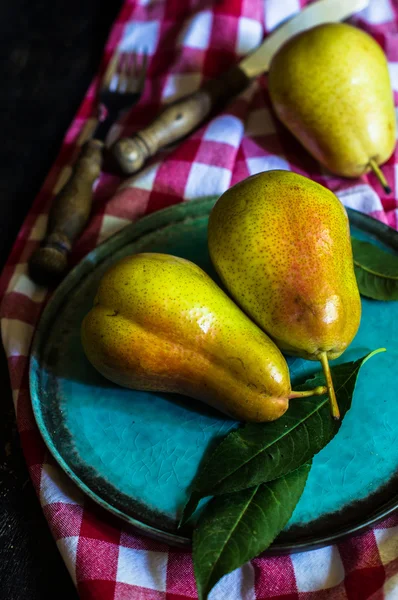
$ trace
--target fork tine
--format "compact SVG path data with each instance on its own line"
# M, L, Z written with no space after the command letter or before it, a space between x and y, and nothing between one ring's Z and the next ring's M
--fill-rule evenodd
M147 55L144 51L142 60L140 66L138 62L138 58L136 53L132 53L131 58L131 67L127 83L127 91L134 93L142 90L146 72Z
M143 50L142 61L142 72L144 75L145 77L147 66L148 58L148 54L146 50L146 49Z
M127 87L127 91L132 93L137 91L137 55L134 51L130 55L130 67L128 75Z
M134 52L130 52L127 56L127 69L126 73L127 77L127 91L129 91L129 87L131 79L134 78L135 66L135 54Z
M122 92L126 86L128 79L128 53L122 53L120 57L118 68L118 75L117 88L116 88L118 92Z
M148 62L148 55L146 50L143 51L141 70L140 75L140 81L139 86L141 90L143 88L146 75L147 68Z
M105 73L101 83L101 89L109 89L111 82L116 70L120 57L120 51L115 51L108 65Z
M131 67L130 76L133 77L137 77L137 55L134 51L131 55Z

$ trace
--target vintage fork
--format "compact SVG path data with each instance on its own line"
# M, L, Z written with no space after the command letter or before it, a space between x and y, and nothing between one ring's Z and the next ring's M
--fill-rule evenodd
M102 81L99 93L99 113L98 115L99 123L93 135L93 139L99 139L104 141L110 128L120 117L123 112L138 102L142 92L145 79L147 63L147 56L145 52L142 55L140 63L136 53L132 52L130 53L116 53L112 59L109 65Z
M68 256L76 239L85 227L91 211L93 186L101 171L105 142L110 129L119 119L121 115L139 101L144 86L147 64L147 54L126 53L116 52L111 59L101 82L97 97L96 108L96 117L87 123L78 141L81 150L73 167L66 167L60 176L54 189L55 196L50 211L46 235L41 247L33 253L29 262L30 276L38 283L47 285L57 281L67 268Z

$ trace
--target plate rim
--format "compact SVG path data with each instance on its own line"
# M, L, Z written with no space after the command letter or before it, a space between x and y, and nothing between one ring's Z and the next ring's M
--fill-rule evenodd
M57 463L80 490L105 510L120 518L134 528L138 534L142 534L175 547L186 548L191 545L191 538L162 530L135 518L110 504L88 486L73 470L64 459L53 439L44 421L42 412L38 386L40 366L36 358L40 353L43 342L43 333L53 320L56 307L62 304L68 294L82 278L111 254L122 248L126 244L152 232L180 222L207 215L219 196L210 196L186 202L176 204L147 215L128 225L105 240L81 259L55 290L41 313L32 341L29 360L29 388L34 417L41 435L50 453ZM289 543L274 543L261 555L277 555L307 551L326 546L367 530L393 513L398 507L398 493L372 512L367 519L360 519L328 535L314 535L301 542ZM382 243L386 243L398 251L398 232L370 216L350 208L346 208L351 225L377 237Z

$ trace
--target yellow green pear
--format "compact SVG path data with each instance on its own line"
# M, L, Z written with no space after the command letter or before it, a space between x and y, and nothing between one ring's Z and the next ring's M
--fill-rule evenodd
M350 25L342 23L331 23L312 28L295 36L283 45L273 58L269 73L269 92L276 115L318 161L335 174L348 177L358 177L373 169L386 189L390 191L378 165L382 165L392 155L396 141L396 124L393 97L386 58L379 44L368 34Z
M333 416L338 418L338 411L331 379L328 361L341 355L354 338L360 324L361 304L354 270L348 218L344 206L334 194L324 187L304 177L288 171L274 170L251 176L228 190L219 198L211 212L208 227L208 243L211 259L221 279L230 293L243 309L276 343L286 353L321 362L327 379Z
M326 393L322 387L306 392L292 392L287 364L279 349L233 302L202 269L187 260L169 255L153 253L142 253L125 258L115 264L102 278L93 307L83 321L81 331L83 347L89 360L100 373L113 382L132 389L180 393L203 401L238 420L251 421L269 421L277 419L287 410L290 398Z

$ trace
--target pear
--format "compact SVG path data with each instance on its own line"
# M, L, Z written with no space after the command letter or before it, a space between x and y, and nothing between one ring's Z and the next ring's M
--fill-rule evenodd
M281 416L288 408L289 399L325 393L322 387L306 392L292 392L287 364L279 349L233 302L204 271L189 261L169 255L152 253L142 253L125 258L115 264L102 278L93 307L83 321L81 331L83 347L89 360L100 373L113 382L132 389L180 393L203 401L236 419L246 421L271 421Z
M282 46L272 59L269 74L269 92L276 115L292 133L318 161L333 173L347 177L359 177L372 169L387 192L391 191L379 167L393 154L396 137L396 122L392 92L386 58L379 44L368 34L350 25L341 23L331 23L312 28L295 36Z
M354 269L348 218L344 206L334 194L324 187L304 177L288 171L274 170L252 176L230 188L218 199L210 215L208 229L208 246L212 261L223 283L240 306L276 343L285 353L321 362L326 377L333 417L340 418L328 361L341 355L354 338L360 324L361 304Z

